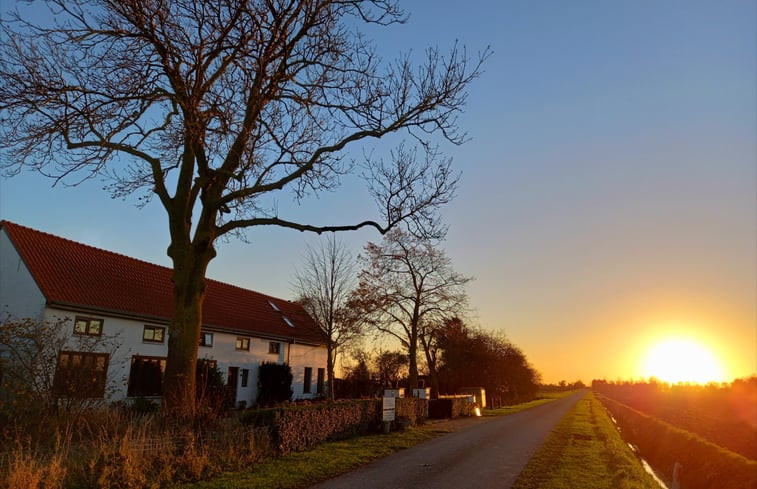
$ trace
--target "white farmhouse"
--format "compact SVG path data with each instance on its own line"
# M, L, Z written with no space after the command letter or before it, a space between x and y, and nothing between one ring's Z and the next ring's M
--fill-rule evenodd
M139 397L160 397L160 374L165 368L167 348L167 329L172 307L172 271L167 268L82 244L6 221L0 221L0 318L24 318L61 323L70 335L70 347L59 355L55 377L89 379L82 395L103 398L110 401ZM198 357L212 360L226 375L237 405L253 405L257 397L257 376L260 363L267 362L287 363L292 368L294 399L313 398L323 393L327 353L323 336L313 320L298 304L208 279ZM76 338L117 337L121 345L115 352L101 350L75 351Z

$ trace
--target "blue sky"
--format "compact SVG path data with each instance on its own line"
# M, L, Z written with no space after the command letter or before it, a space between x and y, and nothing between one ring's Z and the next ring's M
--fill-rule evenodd
M410 17L408 24L370 31L386 58L409 49L419 53L429 45L449 49L457 39L471 54L490 46L493 52L482 75L471 87L468 106L459 121L472 140L459 147L443 147L463 173L458 198L443 211L450 228L446 249L459 272L477 277L468 289L478 325L505 332L526 354L547 381L636 376L636 363L650 344L665 337L689 337L709 345L737 377L757 372L757 65L756 5L754 1L555 1L405 1ZM30 172L0 181L0 218L168 266L166 219L157 201L140 210L131 201L112 200L97 180L73 188L51 187L51 181ZM267 228L249 231L248 242L223 242L208 274L212 277L281 297L290 297L290 282L306 245L318 238L292 231ZM360 189L321 196L298 209L282 202L292 213L338 223L365 218L374 208ZM375 232L363 231L342 236L356 254L367 240L381 240Z

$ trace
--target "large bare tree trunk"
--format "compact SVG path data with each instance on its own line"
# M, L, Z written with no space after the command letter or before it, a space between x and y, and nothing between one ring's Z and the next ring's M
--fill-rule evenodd
M205 276L208 264L215 255L212 232L198 229L195 234L195 243L173 236L169 252L174 264L173 283L173 313L169 327L168 354L163 384L163 408L166 413L174 416L190 419L195 415L195 381L197 357L202 320L202 313L206 287Z

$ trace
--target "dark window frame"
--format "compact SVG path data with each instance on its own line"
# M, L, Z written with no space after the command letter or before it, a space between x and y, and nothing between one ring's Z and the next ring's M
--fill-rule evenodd
M127 386L127 397L137 397L162 396L162 383L167 359L166 357L139 355L133 355L131 358L131 364ZM150 381L142 378L136 380L133 375L145 375L137 369L145 370L145 364L157 366L160 373L159 379Z
M281 343L279 342L275 342L271 341L270 343L269 341L269 348L268 353L271 354L276 354L276 355L280 354L281 348Z
M303 393L306 394L311 393L312 375L312 367L304 367Z
M325 378L325 369L323 368L318 368L317 370L316 393L320 395L324 394Z
M59 351L53 381L53 394L59 398L104 398L107 381L107 375L110 357L109 353L70 351Z
M235 343L235 350L242 351L249 351L250 349L250 337L237 336Z
M249 379L249 374L250 370L248 369L241 369L241 387L244 388L248 387Z
M101 337L103 333L104 325L104 319L100 318L91 317L85 316L75 316L74 322L73 333L76 335L82 335L96 337ZM94 323L98 323L99 327L97 332L92 332L92 326ZM78 327L81 322L85 323L84 331L80 331Z
M144 325L142 341L149 343L164 343L165 339L165 334L166 328L161 326L148 325ZM160 331L161 340L159 340L146 338L146 334L148 330L153 330L153 338L155 337L155 332Z
M215 335L211 332L201 331L200 336L199 342L199 346L204 347L212 348L214 340L213 335ZM207 338L211 339L208 343Z

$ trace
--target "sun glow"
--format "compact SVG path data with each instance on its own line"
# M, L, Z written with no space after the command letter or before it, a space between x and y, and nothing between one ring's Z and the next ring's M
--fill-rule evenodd
M726 375L722 366L710 349L698 342L688 339L675 338L660 341L651 346L642 360L641 367L643 376L647 378L652 377L664 382L674 383L685 382L704 384L711 382L722 382L726 380Z

